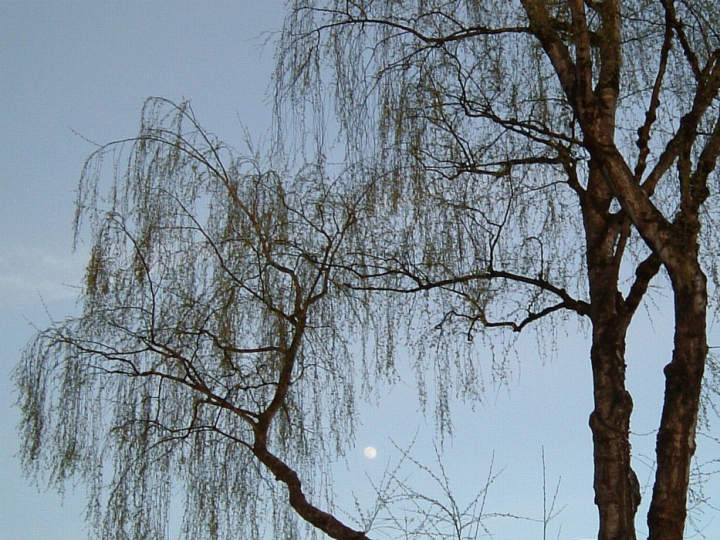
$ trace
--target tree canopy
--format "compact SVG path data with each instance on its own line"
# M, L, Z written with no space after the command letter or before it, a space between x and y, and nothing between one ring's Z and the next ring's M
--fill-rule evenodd
M459 292L467 307L461 315L474 327L508 326L517 330L562 309L590 318L595 409L590 418L595 448L595 490L600 519L600 538L635 538L634 519L640 496L630 462L629 426L633 402L625 386L625 342L630 322L652 283L672 290L676 325L672 360L665 369L666 391L657 444L657 472L648 519L650 538L682 538L686 514L686 497L707 348L707 270L716 282L716 163L720 149L718 8L715 2L584 1L548 2L524 0L517 2L294 2L285 29L277 77L280 100L299 110L301 119L324 113L321 89L327 87L350 160L373 161L369 175L388 179L382 192L393 199L434 202L419 213L419 226L433 228L443 217L438 207L453 208L455 221L474 243L455 241L449 258L462 261L468 244L480 247L470 265L450 265L443 278L432 275L423 261L411 268L396 259L382 271L420 282L425 287L481 283L482 296ZM308 95L314 107L302 109ZM458 317L453 308L445 316Z
M59 322L31 342L16 373L23 416L23 461L30 471L49 466L53 483L79 476L90 488L89 514L102 538L164 538L172 485L179 482L185 494L185 537L260 537L268 526L287 539L299 533L292 512L334 539L375 537L371 522L358 531L322 506L326 471L316 456L341 454L353 435L357 388L376 375L393 380L397 345L406 339L417 346L415 366L422 400L428 373L435 373L439 427L449 429L452 396L476 397L480 393L474 349L458 349L461 340L512 340L512 334L534 329L543 340L570 315L589 322L592 337L594 486L602 540L633 540L641 490L631 465L630 424L633 402L625 384L627 329L652 285L672 295L675 319L674 351L668 351L664 408L658 423L656 475L647 520L651 540L683 539L690 473L707 358L708 274L717 287L717 160L720 153L720 60L719 9L714 1L434 1L292 1L279 43L276 82L277 147L274 161L242 156L203 130L188 104L149 99L138 137L104 146L89 158L80 182L76 231L88 223L93 243L79 317ZM310 157L300 167L282 157L296 153Z

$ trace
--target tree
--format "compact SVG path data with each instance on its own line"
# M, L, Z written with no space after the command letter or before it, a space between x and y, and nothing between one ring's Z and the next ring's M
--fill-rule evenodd
M60 486L70 477L79 477L89 485L89 514L102 538L164 538L173 481L180 479L186 493L184 531L188 538L228 537L240 531L259 539L264 526L261 516L274 515L277 537L293 538L294 527L288 522L286 497L272 489L267 472L288 487L290 504L302 517L337 538L348 528L307 502L296 470L310 470L308 460L344 443L353 425L351 362L346 361L348 343L336 334L343 318L342 295L329 287L333 260L355 220L355 207L362 198L350 185L328 181L318 170L306 169L289 180L249 158L229 158L229 150L201 129L188 104L175 105L161 98L147 101L139 136L100 148L88 161L80 183L76 229L88 218L93 240L83 297L83 315L57 324L36 336L15 374L21 391L25 464L36 472L49 462L52 482ZM104 177L100 161L109 155L128 167L113 177ZM109 470L113 475L106 493L103 477ZM327 433L322 439L308 437L310 431ZM322 412L338 411L331 419Z
M103 536L115 538L163 538L173 479L181 480L186 494L184 532L189 537L261 536L260 514L272 514L278 537L294 537L289 509L334 539L367 538L315 504L309 487L324 485L313 455L341 452L354 427L354 378L372 362L392 377L393 348L400 331L436 342L442 379L437 407L441 429L449 428L449 378L455 366L464 392L475 393L472 358L455 361L448 352L461 340L553 327L570 313L590 320L595 408L589 420L595 447L595 490L602 540L632 539L640 492L631 466L630 427L633 400L625 387L625 344L630 323L652 284L671 289L675 308L675 347L666 370L666 391L657 440L657 472L647 521L651 540L682 539L705 363L708 271L715 277L714 181L720 144L718 10L713 2L630 1L508 2L431 1L355 2L297 0L291 5L278 56L277 95L279 127L290 125L286 107L295 108L300 150L317 151L309 165L294 173L256 158L240 158L201 128L188 105L148 100L138 137L103 147L89 159L80 184L76 230L89 220L93 241L80 317L55 324L32 341L16 371L23 417L23 461L30 471L48 466L57 485L78 476L90 486L90 516ZM342 169L327 161L326 130L313 128L317 148L305 143L307 120L323 122L331 100L347 155ZM368 354L358 359L354 353L355 328L367 331ZM109 178L101 166L106 156L117 166ZM431 360L421 357L420 381Z
M277 537L296 538L301 532L294 514L332 538L363 539L382 513L383 528L434 538L456 538L466 530L480 531L486 514L477 508L494 476L467 509L460 509L452 498L447 477L404 455L444 491L452 504L419 494L394 470L383 479L376 506L362 517L364 530L355 530L315 502L332 499L323 489L329 470L318 457L342 454L355 429L355 378L360 374L368 387L372 365L394 342L377 331L377 344L357 343L357 329L374 329L369 296L347 284L349 263L360 252L367 228L358 226L376 208L368 203L369 186L357 183L351 170L330 179L319 166L306 166L290 175L264 164L255 153L241 157L202 128L188 103L175 104L160 97L146 101L138 136L99 147L87 160L78 191L75 233L89 226L92 242L82 295L82 313L39 332L28 346L14 374L20 392L22 460L27 472L40 476L49 470L49 483L61 491L70 479L88 486L88 517L98 538L167 538L170 507L178 490L185 495L182 533L185 538ZM405 530L405 507L423 519ZM103 161L114 163L109 176Z
M718 96L720 77L719 11L716 2L591 0L495 2L451 1L294 1L286 24L277 75L280 112L287 102L304 117L323 112L320 96L331 95L350 161L369 163L367 175L382 178L376 186L386 204L411 207L390 210L411 216L409 228L369 258L357 274L366 288L406 293L433 290L464 305L445 308L440 326L454 319L466 319L470 332L500 326L518 331L564 310L589 318L592 328L592 363L595 407L589 421L594 441L595 490L602 540L636 538L634 522L640 495L631 463L630 424L633 403L625 385L625 344L629 326L652 281L672 290L675 320L674 351L665 369L666 387L657 440L657 470L648 517L649 539L682 539L704 371L707 358L707 270L716 277L716 169L720 143ZM302 108L308 95L314 98L311 109ZM331 92L321 92L327 78Z

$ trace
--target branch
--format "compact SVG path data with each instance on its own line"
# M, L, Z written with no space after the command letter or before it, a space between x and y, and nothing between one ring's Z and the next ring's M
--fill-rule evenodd
M462 276L433 281L423 279L407 271L395 270L389 270L375 274L364 274L350 267L344 267L344 269L353 273L361 279L370 279L377 277L399 276L408 278L415 282L417 286L404 288L391 286L357 285L349 283L343 283L344 286L352 290L376 292L391 292L408 294L436 289L445 289L457 293L452 286L475 281L502 279L533 286L557 296L562 300L556 309L563 308L574 311L580 315L590 315L590 304L584 301L573 298L566 290L556 286L541 277L533 278L504 271L491 270L469 274Z
M545 2L540 0L521 0L522 5L528 17L532 34L537 37L551 62L563 89L573 107L577 105L575 97L577 84L576 73L576 67L566 46L557 32L553 25Z
M677 34L685 56L697 82L700 83L702 78L702 74L697 56L692 49L684 30L684 24L678 20L674 4L674 0L661 0L666 13L666 19Z
M660 60L648 108L645 114L645 123L637 130L638 138L636 144L639 149L639 156L634 170L636 182L640 182L643 173L647 165L647 159L649 152L650 130L657 118L657 110L660 104L660 92L666 71L669 54L672 47L672 40L673 34L671 17L666 5L666 22L664 40L661 49Z
M528 315L518 323L514 321L490 321L485 318L484 313L475 320L480 320L484 326L488 328L503 327L510 327L513 331L517 333L521 332L524 327L533 322L562 309L573 309L564 302L560 302L560 303L547 307L538 312L534 312L528 311ZM470 332L472 329L471 325Z
M704 185L710 173L714 171L720 152L720 113L716 120L714 128L709 140L699 158L697 164L695 174L694 172L692 182L694 186Z
M650 282L658 272L662 263L659 255L654 252L638 265L635 272L636 278L624 302L625 313L628 318L634 313L648 288Z
M389 27L411 35L427 44L439 46L449 43L480 36L491 36L507 34L527 34L531 32L530 28L520 26L516 27L492 28L481 26L476 26L464 28L443 36L434 36L428 35L409 25L386 19L377 19L369 17L355 17L349 13L327 9L315 9L314 11L335 16L340 15L348 17L344 20L319 26L313 33L348 25L376 25Z
M620 90L621 71L622 59L621 26L622 26L620 0L605 0L597 5L596 11L600 14L602 22L599 32L600 36L600 68L594 94L597 99L600 114L608 119L606 123L614 129L614 123ZM592 67L586 76L592 77ZM586 27L583 34L588 32Z
M357 531L349 527L330 514L320 509L309 502L302 488L302 484L296 472L284 462L268 450L264 440L257 438L251 452L272 472L277 481L284 483L288 490L289 502L298 515L306 521L332 538L339 540L370 540L363 532Z
M339 540L369 540L363 532L355 531L330 514L311 504L304 493L302 487L302 482L294 470L267 449L267 436L273 420L278 410L284 405L286 397L292 383L291 379L296 357L305 328L305 315L302 313L296 325L292 343L283 358L283 364L275 393L271 402L261 414L257 423L254 427L254 443L252 447L252 452L272 473L276 479L286 485L289 493L289 503L300 517L329 536Z
M590 103L592 96L593 64L593 60L588 27L585 11L585 7L582 0L571 0L569 3L572 16L572 21L573 41L575 44L575 56L577 89L574 95L569 96L571 99L571 103L579 99L584 103ZM549 19L546 24L550 24Z
M683 148L693 144L698 134L698 127L704 115L720 91L720 49L717 49L711 56L706 66L703 70L701 79L698 84L692 106L691 111L682 117L676 134L672 137L659 157L657 163L642 185L643 189L648 195L652 195L657 184L679 156Z
M562 141L570 145L578 146L582 147L584 144L582 140L575 137L554 131L537 121L524 121L513 117L507 118L499 115L490 108L489 104L483 105L467 99L462 95L458 98L460 107L461 106L466 117L471 118L482 118L487 119L504 128L521 135L529 139L552 148L559 151L561 145L556 141ZM574 102L570 100L571 105Z

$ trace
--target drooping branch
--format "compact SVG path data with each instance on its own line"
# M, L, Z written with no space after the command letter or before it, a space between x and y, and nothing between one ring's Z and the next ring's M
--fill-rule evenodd
M473 332L477 323L480 322L483 328L510 328L513 332L518 333L522 331L526 326L551 314L564 309L575 311L572 306L565 302L561 302L556 304L548 306L539 311L535 312L527 309L527 315L518 321L497 321L488 319L484 312L481 311L476 314L466 314L451 310L444 315L442 320L435 327L441 329L445 322L453 317L464 319L470 321L467 333L469 342L473 340Z
M422 42L429 45L438 46L482 36L494 36L508 34L530 34L530 28L521 26L496 28L477 26L462 27L455 31L444 35L428 35L410 24L398 20L374 18L365 16L357 16L350 13L331 9L314 8L313 11L341 19L336 21L318 26L313 32L321 33L345 26L369 25L384 26L412 36Z
M361 279L359 283L344 282L343 286L353 290L376 292L387 292L405 294L411 294L419 292L440 289L463 295L461 291L454 290L454 286L475 282L498 280L506 280L531 286L559 297L563 302L552 307L547 313L543 309L542 316L563 308L584 316L589 314L589 304L584 301L575 299L564 289L556 286L540 276L536 277L525 276L506 271L491 270L438 280L431 280L412 273L408 270L390 269L370 274L362 272L352 267L343 267ZM406 287L378 284L372 284L372 281L378 278L388 278L397 277L406 278L415 283L415 285ZM530 322L539 318L539 316L533 316ZM371 284L363 284L364 280Z

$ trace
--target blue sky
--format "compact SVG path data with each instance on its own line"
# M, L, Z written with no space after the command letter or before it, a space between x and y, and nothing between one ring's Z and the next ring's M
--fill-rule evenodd
M270 112L266 97L273 65L273 47L262 48L264 32L276 30L282 25L283 2L251 0L200 2L122 1L0 1L0 297L0 406L4 413L0 417L0 540L63 540L84 538L82 489L68 490L64 499L22 477L16 458L18 411L12 407L15 397L8 375L34 331L32 325L47 326L49 314L58 319L74 311L75 286L81 281L86 252L82 244L72 253L73 193L85 158L94 148L90 141L103 142L135 135L144 98L160 95L173 100L190 99L201 124L231 144L242 146L243 123L257 139L268 133ZM587 341L575 323L558 331L557 353L550 359L543 359L532 339L521 340L507 385L489 385L484 401L473 408L459 403L455 410L455 438L448 442L443 459L462 503L483 485L493 453L496 471L504 469L490 493L488 511L513 513L532 518L542 518L543 489L542 454L544 450L549 490L560 480L558 506L566 506L551 527L551 538L592 538L596 531L596 513L592 501L592 446L587 420L592 405ZM356 445L336 468L336 490L340 502L355 492L361 501L373 500L368 478L378 482L386 467L398 462L399 454L390 441L404 447L418 434L412 453L421 463L433 461L433 420L420 415L411 382L393 389L382 388L376 401L363 407ZM663 365L670 359L671 343L667 304L660 300L658 308L651 308L653 324L642 318L634 323L628 348L629 384L635 398L634 445L641 484L650 480L650 470L641 464L651 458L661 402ZM497 538L542 538L542 528L535 522L497 519L487 522ZM709 520L706 536L720 538L720 519ZM378 458L365 461L361 450L369 444L378 448ZM416 470L411 479L418 490L430 485ZM706 493L720 499L717 485ZM645 530L642 516L638 521L639 532ZM477 363L486 362L481 351Z

